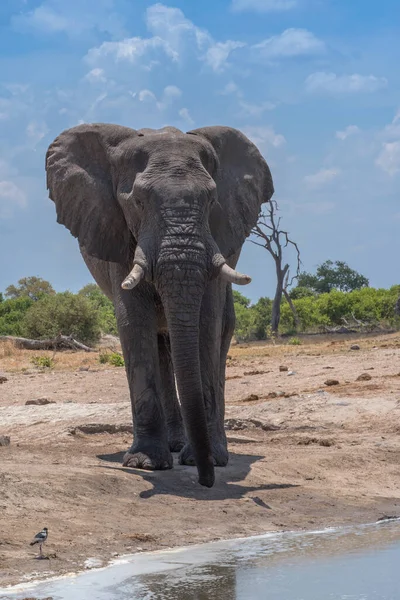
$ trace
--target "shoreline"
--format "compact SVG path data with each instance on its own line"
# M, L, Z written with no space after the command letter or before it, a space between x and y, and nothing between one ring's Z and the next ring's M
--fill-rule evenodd
M0 594L6 594L11 597L24 593L35 593L35 589L52 584L60 584L65 581L81 579L86 575L93 575L111 570L116 567L132 566L130 577L160 573L178 568L179 566L203 564L206 560L204 554L210 558L214 552L228 551L236 548L240 542L248 545L267 540L276 541L285 536L312 537L335 535L341 537L353 534L357 535L377 532L378 528L390 524L400 524L400 517L386 519L373 522L341 526L329 526L321 529L311 530L293 530L268 532L250 536L222 539L221 540L188 545L165 549L129 554L112 559L105 565L46 578L23 582L5 587L0 587ZM179 562L175 563L167 560L174 556L178 556L185 553L191 554L191 560L183 559ZM196 560L196 555L200 551L200 559ZM400 540L400 530L398 536Z

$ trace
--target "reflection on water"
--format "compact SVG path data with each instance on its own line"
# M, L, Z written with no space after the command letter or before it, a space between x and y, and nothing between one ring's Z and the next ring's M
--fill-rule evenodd
M400 562L400 521L388 523L332 530L321 532L273 534L241 540L215 543L173 551L139 555L124 563L117 564L100 571L85 573L77 577L45 583L28 593L39 598L51 596L56 600L209 600L400 600L400 578L398 574ZM15 599L26 597L26 592L0 594L0 598Z

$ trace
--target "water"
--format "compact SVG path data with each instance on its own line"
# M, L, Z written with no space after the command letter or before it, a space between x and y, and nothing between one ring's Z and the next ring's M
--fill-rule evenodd
M51 596L55 600L292 600L400 600L400 521L355 527L326 530L321 532L273 534L233 541L215 543L165 552L138 555L124 559L106 568L40 584L36 587L26 586L11 590L0 590L0 599L15 600L30 596L41 598Z

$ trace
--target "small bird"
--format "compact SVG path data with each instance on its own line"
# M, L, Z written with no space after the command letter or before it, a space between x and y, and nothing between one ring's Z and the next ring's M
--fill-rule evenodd
M32 546L36 544L39 544L39 557L43 559L42 549L42 545L46 542L48 535L48 529L49 528L45 527L38 533L37 533L30 544Z

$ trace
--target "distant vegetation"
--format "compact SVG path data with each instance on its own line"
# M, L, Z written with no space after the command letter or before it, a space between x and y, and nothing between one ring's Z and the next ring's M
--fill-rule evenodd
M296 334L307 332L317 332L336 327L391 327L400 328L400 318L394 311L400 292L400 285L393 286L389 289L377 289L368 287L369 282L364 276L354 271L344 262L327 261L318 267L315 274L299 273L297 284L288 293L290 302L283 296L281 303L279 333L291 336L290 344L300 344ZM96 284L88 284L76 294L69 292L56 293L50 283L37 277L27 277L19 281L17 285L10 285L0 297L0 335L6 335L38 339L55 337L59 334L70 335L82 343L93 345L98 342L102 333L118 335L113 304L100 290ZM235 337L238 342L268 339L271 335L273 300L264 296L254 304L235 289L234 296L236 319ZM118 355L104 355L105 362L123 364L123 359Z

